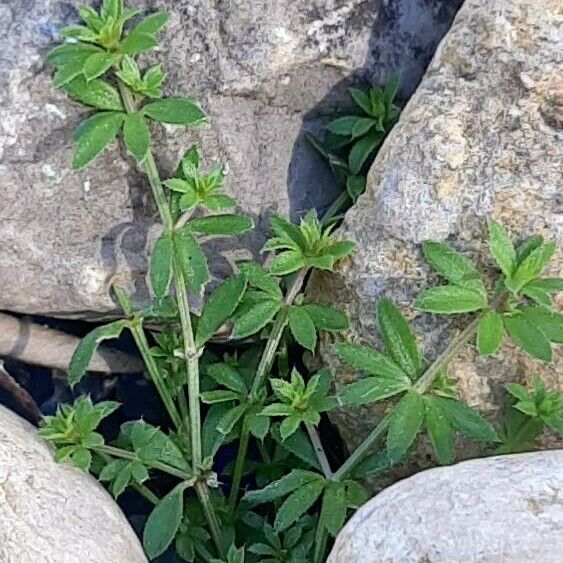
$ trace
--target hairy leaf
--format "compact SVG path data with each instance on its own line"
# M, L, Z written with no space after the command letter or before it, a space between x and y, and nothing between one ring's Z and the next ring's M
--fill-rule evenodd
M422 396L416 392L407 392L394 408L390 418L387 439L387 449L388 457L391 463L396 463L402 459L414 441L423 423L424 418L425 406Z
M289 326L292 333L298 343L305 348L314 351L317 339L315 326L312 319L302 307L292 306L289 311Z
M550 343L548 339L540 329L530 321L527 315L520 312L513 314L503 316L504 325L508 333L515 343L530 355L545 362L550 362L552 359L552 351Z
M170 234L165 232L156 240L151 256L150 269L150 275L151 285L156 297L161 298L167 294L172 272L172 240Z
M452 285L429 288L419 295L415 303L418 308L428 312L440 314L453 314L474 312L482 309L487 306L487 300L486 296L479 292L462 286Z
M145 105L142 109L147 116L157 121L173 124L190 125L197 125L205 122L205 115L194 100L186 98L169 98L151 102Z
M283 503L277 512L274 524L274 528L279 532L286 530L304 514L314 503L318 498L322 492L324 487L324 480L317 479L301 486L290 495Z
M504 331L502 317L497 313L495 311L489 310L480 319L477 332L477 346L480 356L488 356L494 354L498 349L500 347Z
M340 360L359 370L375 376L380 376L405 382L409 385L410 379L397 364L373 348L365 346L356 345L345 342L338 342L335 347L336 352Z
M516 266L516 251L508 233L501 224L491 219L488 219L489 239L489 245L491 253L502 272L507 278L511 277Z
M126 115L124 119L124 142L129 152L135 157L137 161L142 162L145 158L149 149L150 137L150 131L146 122L142 116L138 114Z

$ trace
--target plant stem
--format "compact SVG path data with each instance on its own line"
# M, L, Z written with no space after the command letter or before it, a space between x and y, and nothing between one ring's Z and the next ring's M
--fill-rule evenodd
M271 368L281 339L286 325L288 321L288 309L301 290L308 271L307 267L298 271L288 291L284 300L284 306L278 314L275 320L256 371L254 377L251 390L251 396L255 397L264 384ZM247 453L249 441L247 421L245 417L241 426L241 433L239 441L239 446L235 463L235 468L240 467L239 471L234 472L229 501L232 510L235 507Z
M199 354L195 345L187 291L182 269L177 256L173 251L172 264L172 270L181 323L185 356L188 378L188 402L193 471L196 477L201 469L202 455L200 402L199 391ZM166 232L172 235L174 228L173 220L169 206L152 152L148 150L146 157L140 165L148 178L163 226ZM196 489L219 553L223 557L225 552L219 539L218 530L218 522L209 495L207 484L203 482L197 482ZM132 94L128 87L121 80L117 80L122 99L127 113L136 113L138 109ZM182 427L175 422L177 428Z
M149 489L144 485L137 483L133 483L131 486L142 496L154 505L158 504L160 499Z
M152 380L159 394L172 421L176 428L180 428L182 424L182 419L164 381L153 357L150 352L150 348L143 329L138 321L133 321L130 326L131 332Z
M248 418L244 416L241 427L240 438L234 469L232 483L237 485L237 487L232 486L230 490L229 501L229 508L231 512L235 509L239 489L246 459L246 454L248 449L250 434L248 426Z
M327 479L333 479L333 474L326 453L323 447L318 433L316 428L310 423L306 422L305 426L314 449L317 458L324 474Z
M459 352L464 345L475 335L479 321L483 314L478 314L469 324L457 337L453 339L444 351L429 367L425 372L413 386L413 389L420 393L427 391L436 377L440 372ZM334 477L337 481L345 478L363 458L370 449L373 444L383 435L387 428L391 414L387 414L364 440L339 469L335 472Z
M313 559L314 563L323 563L328 539L328 534L326 529L325 524L326 515L321 511L317 525L315 537L315 543L314 554Z
M162 462L156 461L150 461L150 467L167 473L184 481L189 481L194 479L193 475ZM138 458L136 454L127 450L108 445L105 445L94 448L97 453L110 455L114 457L131 460L137 460Z
M333 202L321 218L320 222L325 225L343 209L350 200L350 196L345 189Z

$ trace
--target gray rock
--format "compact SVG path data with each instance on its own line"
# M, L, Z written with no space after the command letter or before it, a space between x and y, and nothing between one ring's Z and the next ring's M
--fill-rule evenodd
M379 494L360 509L340 533L327 563L491 563L560 562L563 551L563 450L544 452L488 458L464 462L450 467L427 470L394 485Z
M548 275L563 276L561 181L562 153L560 92L563 85L561 51L563 46L559 0L545 0L540 11L530 0L466 0L448 34L442 42L419 87L404 109L400 120L384 144L370 172L367 191L346 217L341 235L358 243L358 252L335 276L320 276L311 291L312 298L339 304L351 316L350 340L376 344L375 303L382 295L393 299L413 322L427 359L433 361L466 320L417 313L411 306L419 292L437 281L421 256L420 243L427 240L446 241L476 260L481 270L489 273L492 265L486 242L486 217L490 216L502 222L513 234L524 237L536 232L556 241L559 246ZM451 364L450 375L456 379L461 399L490 415L498 414L507 401L503 383L510 381L528 382L536 372L542 376L550 388L563 390L563 355L559 346L552 365L540 364L507 342L492 359L479 359L470 346ZM354 448L380 418L380 409L365 408L339 412L335 419L349 447ZM334 366L337 387L358 377L335 363L328 344L323 351L325 361ZM427 449L422 449L411 471L428 466ZM459 453L464 457L477 452L465 445ZM545 436L544 447L558 443Z
M0 560L4 563L75 563L82 560L91 563L146 563L146 559L139 541L117 504L94 478L66 464L55 464L52 451L44 441L39 438L31 425L0 405L0 527Z
M138 0L132 3L151 10L170 8L173 17L163 36L160 58L169 76L168 94L197 96L211 118L211 125L195 133L169 127L158 135L157 161L163 176L170 175L183 151L196 140L209 160L225 163L230 171L229 189L257 223L258 232L235 243L209 245L215 276L228 273L233 256L258 253L267 231L267 216L274 211L297 217L312 206L325 207L334 199L336 187L326 166L303 140L303 130L318 131L325 117L343 100L350 82L363 79L383 81L391 71L401 71L405 97L414 89L439 39L443 36L461 0L402 0L395 2L376 0L312 0L256 2L252 0ZM113 282L127 286L140 302L147 297L146 252L156 218L144 178L116 146L83 172L71 171L72 131L87 112L50 86L49 72L43 67L42 56L55 44L57 29L75 20L78 0L10 0L0 6L0 28L9 36L0 53L0 184L3 188L0 216L0 309L74 317L105 316L115 308L107 292Z

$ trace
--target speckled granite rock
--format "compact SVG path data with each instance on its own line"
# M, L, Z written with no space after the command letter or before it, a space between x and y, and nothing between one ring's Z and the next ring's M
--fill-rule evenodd
M213 123L196 134L170 128L159 135L158 163L164 175L171 173L180 154L196 139L208 158L226 163L230 171L229 189L241 203L242 209L254 217L259 232L236 243L213 243L213 272L219 276L230 270L228 259L248 251L258 253L268 227L267 216L273 211L297 216L312 206L323 207L332 201L335 191L330 171L303 140L303 129L319 130L323 117L342 101L352 78L365 78L378 82L397 69L402 73L403 96L413 91L440 38L446 31L461 0L272 0L257 2L253 0L137 0L130 3L151 9L171 9L173 18L163 35L161 58L169 75L169 94L197 96ZM57 28L74 20L78 0L32 0L0 4L0 29L10 34L0 57L0 180L2 192L0 211L0 309L64 316L91 317L109 312L113 307L107 290L113 281L130 287L140 301L146 297L146 248L156 216L143 177L122 159L117 148L107 152L91 168L79 173L71 171L72 131L84 115L84 109L53 89L41 58L55 43Z
M340 533L327 563L521 563L529 562L560 563L563 551L563 450L471 460L450 467L427 470L392 486L379 494L360 509Z
M360 342L376 342L375 304L380 295L392 298L413 321L428 360L434 360L463 320L417 314L410 307L416 295L435 280L420 253L420 243L426 240L447 241L477 260L482 271L491 265L486 242L485 217L492 216L519 236L540 233L560 244L552 263L550 275L563 276L562 156L563 86L561 6L559 0L544 0L540 10L534 0L467 0L458 14L449 33L442 42L424 78L380 152L369 175L367 191L347 216L341 234L357 243L358 251L351 262L335 276L325 276L311 289L313 298L337 303L347 311L352 321L351 339ZM501 351L489 360L478 359L470 348L451 364L450 374L457 379L461 398L490 415L496 413L506 400L502 385L507 381L525 382L538 372L550 387L563 390L563 357L560 346L552 365L541 365L506 342ZM378 419L377 411L365 408L339 412L335 419L346 441L352 449ZM337 386L349 381L355 376L339 366L335 371ZM416 459L412 471L429 465L425 449ZM335 365L327 345L323 352L327 363ZM466 457L475 453L467 447L460 452ZM546 436L545 447L556 443Z
M52 452L45 442L38 438L34 428L24 420L0 405L0 562L5 563L124 563L146 563L146 559L139 541L118 506L106 491L91 477L70 466L54 462Z

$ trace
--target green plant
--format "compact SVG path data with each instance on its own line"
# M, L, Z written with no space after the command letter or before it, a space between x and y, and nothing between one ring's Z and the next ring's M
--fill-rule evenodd
M355 202L365 189L367 172L379 147L387 134L396 122L400 113L400 108L394 103L399 84L399 77L395 75L389 78L383 88L376 86L365 91L357 88L351 88L349 92L354 104L354 109L330 121L326 128L324 139L320 140L307 132L306 137L311 144L327 161L337 181L344 191L342 195L335 203L332 209L340 208L348 201Z
M130 330L148 373L170 418L171 430L161 430L141 420L124 423L117 439L108 444L97 430L99 423L119 406L111 401L95 405L83 396L44 420L41 434L56 446L58 461L66 460L97 475L117 498L129 486L155 504L143 530L143 545L151 560L172 547L184 561L299 563L324 561L328 538L337 534L348 515L368 498L359 480L365 475L381 473L407 458L417 436L424 430L431 441L438 463L451 463L454 458L454 436L457 432L507 451L520 450L537 437L545 425L561 433L563 399L536 382L533 393L513 384L507 388L519 401L510 409L505 430L497 431L481 415L457 399L447 364L477 335L479 351L485 355L496 352L504 329L525 351L548 362L552 344L561 341L562 316L552 309L550 294L561 289L561 280L539 278L554 249L536 236L514 249L500 224L489 222L491 250L503 274L491 293L470 261L444 244L428 243L423 248L428 261L450 284L425 291L416 302L421 309L435 313L473 313L473 317L433 363L426 362L412 330L396 305L384 298L377 305L377 323L386 352L346 342L335 343L338 358L367 376L332 394L330 374L324 370L305 379L288 359L287 350L294 342L314 353L320 331L332 335L349 327L345 314L330 306L305 302L302 285L311 270L331 271L354 251L353 243L339 240L312 211L297 226L276 215L272 219L273 236L263 247L273 257L267 268L249 260L236 264L236 273L209 290L210 276L200 237L234 236L253 228L249 218L224 211L237 205L224 191L226 177L221 167L203 172L197 147L190 147L169 179L162 181L151 151L151 122L199 126L206 116L191 98L163 98L164 75L158 66L141 73L136 56L156 46L156 34L166 22L169 14L153 13L126 32L123 26L138 13L124 8L121 0L105 0L99 13L86 6L79 11L85 23L62 31L74 40L55 48L46 59L57 68L54 81L72 97L98 110L76 129L74 167L83 168L99 155L121 131L124 144L148 179L164 227L151 252L149 278L154 300L139 310L121 288L113 288L125 317L93 330L76 349L68 374L72 386L81 380L99 343ZM383 400L393 400L379 424L336 471L325 450L317 429L324 413L339 407L353 407ZM398 111L393 105L396 82L367 96L355 90L352 96L367 114L333 124L363 163ZM218 476L215 457L221 446L237 442L237 459ZM219 330L235 344L235 353L218 356L208 349ZM160 499L152 489L164 474L174 483ZM193 294L204 299L199 316L189 308ZM259 489L246 491L241 480L250 473ZM369 455L374 445L386 435L386 448ZM260 462L247 454L252 442L260 456ZM219 485L230 478L227 495Z

